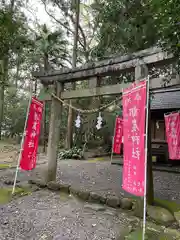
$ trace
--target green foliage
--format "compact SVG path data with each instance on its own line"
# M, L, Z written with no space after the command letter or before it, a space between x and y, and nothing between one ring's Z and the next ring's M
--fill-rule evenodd
M100 57L111 55L115 53L123 53L132 52L144 49L150 47L156 43L158 39L157 27L154 23L153 13L153 9L151 8L150 1L141 1L111 0L106 1L102 0L95 2L97 3L93 5L94 9L98 12L97 21L99 21L99 25L98 44L94 50L94 54Z
M2 60L2 56L6 55L11 52L11 53L20 49L24 47L27 41L26 35L27 33L27 29L25 25L26 21L26 19L24 15L21 11L20 12L17 5L13 11L9 5L3 5L5 6L0 9L0 42L1 46L0 51L0 57Z
M111 55L114 53L126 53L141 50L155 45L159 45L165 49L175 54L179 59L180 51L180 19L179 15L180 9L180 2L177 0L173 1L165 0L151 0L143 1L139 0L135 1L117 0L96 0L92 7L97 12L96 20L99 24L99 30L97 38L98 45L93 51L94 56L102 57Z
M28 102L28 99L27 99L25 94L24 94L20 96L17 93L16 89L12 88L8 88L7 92L6 90L5 101L4 117L3 128L3 132L5 136L10 137L16 137L21 136L23 132L26 114Z
M29 52L30 55L34 61L34 63L37 63L41 64L46 70L49 66L54 67L65 66L66 62L66 61L68 61L69 54L68 56L67 42L65 39L63 31L59 28L58 30L52 31L44 24L45 25L39 26L38 31L36 34L35 40L36 41L32 42L32 47Z
M82 153L82 149L75 147L71 148L73 149L68 150L64 150L59 153L59 159L81 159L83 158Z
M154 15L155 23L158 28L159 42L160 45L171 52L173 52L179 59L180 53L180 14L179 16L180 8L180 2L177 0L158 0L160 1L155 0L151 0L151 5L153 9L154 13Z
M0 133L2 124L2 134L8 137L20 137L23 131L27 107L28 101L27 86L30 78L32 78L31 71L38 66L39 68L43 67L47 70L49 67L54 68L67 65L68 57L67 43L62 30L58 27L53 31L45 25L36 25L32 28L27 20L21 7L25 7L24 2L17 0L13 1L0 1L0 46L1 44L0 53L0 128ZM47 103L47 111L49 114L49 106ZM49 118L46 119L49 123Z

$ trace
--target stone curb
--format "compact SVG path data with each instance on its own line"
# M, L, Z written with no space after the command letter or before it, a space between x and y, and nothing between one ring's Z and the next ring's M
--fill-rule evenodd
M125 210L132 211L133 215L135 216L133 209L134 205L134 200L133 200L129 198L120 198L116 196L108 195L104 196L100 195L97 193L79 189L63 182L59 183L53 181L51 182L45 183L41 180L28 180L29 184L34 184L38 186L40 188L46 188L46 186L49 190L56 191L60 191L64 192L68 194L71 194L83 200L88 202L95 203L103 204L116 209L121 209ZM152 230L157 232L161 230L161 232L173 234L176 238L174 239L178 239L180 240L180 231L177 230L169 227L161 226L152 222L147 221L147 229ZM136 216L140 218L142 217L140 216Z
M34 184L41 188L46 188L46 187L50 190L56 191L60 191L77 196L79 198L85 201L96 203L104 204L110 207L115 208L121 208L125 210L132 210L133 206L133 200L132 200L128 198L123 198L123 199L113 195L114 196L110 195L103 196L98 194L98 193L87 191L88 190L79 189L63 182L59 183L53 181L46 183L41 180L29 180L28 183L30 184Z

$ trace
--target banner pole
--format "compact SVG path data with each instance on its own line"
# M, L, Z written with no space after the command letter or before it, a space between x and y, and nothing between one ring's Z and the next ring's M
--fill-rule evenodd
M110 159L112 165L113 153L114 141L114 137L116 124L116 119L115 122L114 131L112 141L111 155L111 161Z
M146 202L147 194L147 165L148 149L148 128L149 108L148 110L149 106L149 74L148 76L147 83L147 87L146 104L146 122L145 139L145 161L144 178L144 202L143 219L143 232L142 239L145 240L146 228L146 216L147 200Z
M111 163L112 165L113 154L114 142L114 138L116 126L116 122L117 116L116 116L114 128L113 133L112 143L111 154L111 161L110 159Z
M28 118L30 107L32 95L32 82L30 85L30 94L29 98L28 107L27 109L25 122L24 127L22 138L21 140L20 151L18 158L17 165L16 169L14 182L12 191L12 195L14 194L16 185L18 172L21 158L22 154L23 147L25 135L27 124Z

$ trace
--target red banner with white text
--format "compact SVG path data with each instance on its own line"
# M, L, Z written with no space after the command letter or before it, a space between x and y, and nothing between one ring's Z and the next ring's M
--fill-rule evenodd
M130 88L123 90L123 124L124 146L124 153L123 176L123 189L132 194L139 196L144 196L144 186L145 178L144 174L145 164L145 133L146 111L146 80L136 84L132 84Z
M168 115L165 115L165 121L166 133L166 137L168 145L169 157L172 160L179 160L180 158L180 113L176 112L178 113L172 113Z
M115 126L114 136L113 145L113 153L120 154L121 152L122 137L123 133L123 121L121 117L117 117L116 119Z
M37 153L38 147L39 138L40 132L41 122L43 110L43 103L35 98L33 96L31 103L29 111L28 119L26 129L24 141L23 148L21 156L20 165L21 169L26 170L31 170L35 168L36 164Z

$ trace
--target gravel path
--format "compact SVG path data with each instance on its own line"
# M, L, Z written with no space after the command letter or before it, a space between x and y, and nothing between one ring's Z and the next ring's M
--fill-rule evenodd
M38 192L34 192L32 195L20 198L6 205L0 207L0 239L3 240L57 240L74 240L78 239L85 240L110 240L114 239L118 236L133 222L138 220L129 217L129 219L125 213L117 212L110 208L107 208L102 211L96 211L88 207L87 204L80 201L72 197L66 196L60 196L60 194L51 192L46 190L42 190Z
M87 208L87 204L67 195L62 196L58 193L54 193L47 190L43 190L35 192L31 195L20 198L6 205L0 205L0 240L74 240L78 239L83 240L112 240L127 230L127 227L137 222L137 220L120 211L116 211L110 208L100 211L96 211L91 208ZM113 194L121 196L128 195L121 189L122 179L122 167L117 165L112 165L108 162L97 162L77 161L73 160L71 161L62 161L58 162L57 181L69 183L75 187L101 193L102 195ZM180 203L180 175L171 173L161 172L154 172L155 192L156 197L173 200ZM38 166L33 172L19 172L18 179L21 183L25 182L33 176L42 177L47 165L43 164ZM8 169L6 170L0 170L0 186L2 188L4 179L13 180L15 169Z
M59 161L58 164L57 177L57 181L62 181L65 183L69 183L75 187L97 192L103 195L114 194L120 196L129 195L121 189L122 182L122 166L116 165L111 165L109 161L99 162L93 162L73 160L69 160L67 161ZM154 171L154 181L155 197L167 200L174 200L180 204L180 174ZM3 170L0 171L0 188L4 179L12 179L13 181L15 169L10 169L5 171ZM22 172L18 174L18 180L22 181L26 181L31 177L31 173L27 172ZM40 177L44 176L42 172L46 169L46 165L41 164L37 168L33 173Z
M127 195L128 194L121 189L122 183L122 166L116 165L111 165L109 161L101 162L96 162L78 161L72 160L70 161L61 161L58 166L57 177L57 181L61 181L69 183L76 187L85 188L92 191L97 191L102 194L113 194L121 196ZM157 172L157 171L153 173L154 175L154 183L155 195L156 197L168 200L174 200L180 204L180 174L171 173L163 172Z

